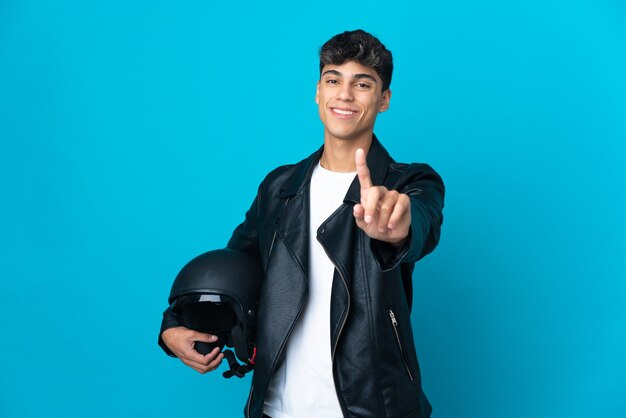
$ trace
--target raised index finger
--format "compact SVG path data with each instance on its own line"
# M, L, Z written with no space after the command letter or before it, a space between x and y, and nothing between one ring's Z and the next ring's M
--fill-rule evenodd
M362 190L371 188L372 184L369 170L367 166L365 152L363 149L360 148L356 150L355 158L357 173Z

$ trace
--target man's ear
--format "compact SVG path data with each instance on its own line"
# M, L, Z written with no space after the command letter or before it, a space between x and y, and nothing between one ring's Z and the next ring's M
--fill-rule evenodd
M384 112L388 109L390 104L391 94L392 93L390 89L388 89L384 92L383 93L381 103L379 110L380 113Z
M317 83L316 90L315 101L319 106L319 93L320 81L318 81Z

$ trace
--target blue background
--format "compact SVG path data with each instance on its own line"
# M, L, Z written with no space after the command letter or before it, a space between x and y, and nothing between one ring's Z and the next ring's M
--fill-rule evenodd
M314 101L318 49L332 34L361 27L379 36L394 54L396 67L390 111L380 117L375 131L397 160L430 162L446 180L447 192L443 237L439 248L416 266L413 320L425 389L434 406L433 418L626 417L626 231L625 212L626 68L626 5L622 0L481 1L297 3L124 1L4 1L0 2L0 416L9 417L241 416L250 379L225 381L219 373L200 375L162 354L155 341L172 279L183 264L198 253L223 246L248 207L263 176L277 165L298 161L321 145L322 131Z

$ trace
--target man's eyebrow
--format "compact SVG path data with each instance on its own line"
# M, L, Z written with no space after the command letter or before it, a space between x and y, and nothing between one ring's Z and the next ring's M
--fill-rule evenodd
M361 79L365 78L370 80L375 83L376 83L376 81L375 77L374 77L369 74L364 73L354 74L353 78L357 79ZM322 76L328 75L332 75L340 77L344 77L342 73L336 70L327 70L322 73Z
M372 76L368 74L362 73L364 74L355 74L354 77L356 79L360 79L365 78L370 80L376 83L376 79Z
M331 75L340 76L344 76L339 71L335 70L328 70L324 72L323 71L322 76L330 74Z

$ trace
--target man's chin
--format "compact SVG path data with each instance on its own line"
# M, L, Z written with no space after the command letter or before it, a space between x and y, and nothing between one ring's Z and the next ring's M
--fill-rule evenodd
M330 132L329 130L328 135L329 137L339 141L346 141L344 142L356 141L364 138L367 132L356 132L352 131L348 132L339 131L341 132L334 131L336 132Z

